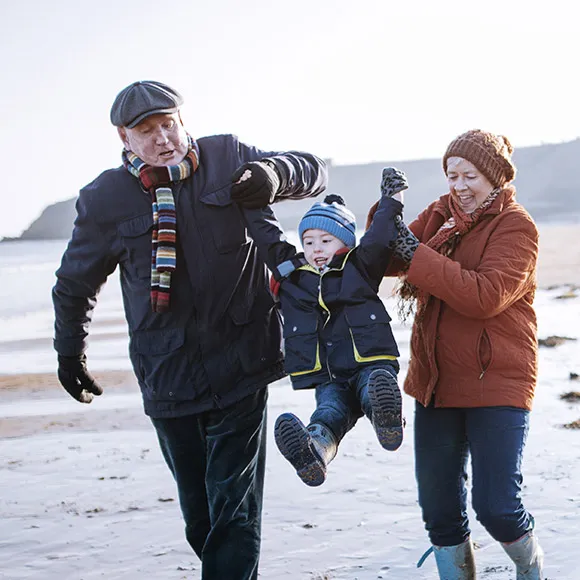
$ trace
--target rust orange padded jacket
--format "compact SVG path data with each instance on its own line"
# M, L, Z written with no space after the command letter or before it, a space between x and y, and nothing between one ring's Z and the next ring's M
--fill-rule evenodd
M407 273L407 280L430 295L422 320L414 322L411 339L411 355L404 385L407 393L426 406L433 400L436 407L511 406L531 410L537 376L537 328L535 312L532 305L536 288L536 268L538 253L538 231L531 217L515 199L515 189L507 186L490 206L477 223L460 241L451 257L445 257L422 243L417 248ZM436 233L445 220L442 209L449 204L449 193L428 206L409 226L421 242L426 242ZM394 263L386 275L395 275L398 269Z

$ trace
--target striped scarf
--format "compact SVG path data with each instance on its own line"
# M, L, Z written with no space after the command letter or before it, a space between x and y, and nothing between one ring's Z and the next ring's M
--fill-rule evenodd
M153 312L165 312L169 311L170 297L171 277L176 268L176 247L177 225L175 201L170 184L184 180L197 170L199 165L199 149L197 144L188 134L189 149L188 153L182 162L173 166L151 166L147 164L131 151L123 150L122 155L123 164L129 172L140 180L141 185L151 194L153 221L151 265L151 304Z

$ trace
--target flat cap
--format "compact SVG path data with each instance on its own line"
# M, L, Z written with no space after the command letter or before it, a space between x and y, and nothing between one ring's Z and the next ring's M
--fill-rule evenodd
M183 103L183 98L177 91L162 83L154 81L137 81L122 90L115 99L110 112L110 120L114 126L132 128L151 115L164 113L169 114L177 112Z

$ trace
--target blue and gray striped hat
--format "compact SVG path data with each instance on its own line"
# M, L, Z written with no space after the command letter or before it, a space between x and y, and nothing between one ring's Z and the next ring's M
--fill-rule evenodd
M313 229L319 229L327 232L333 235L342 241L347 247L351 248L355 246L356 242L356 219L354 215L346 206L344 200L340 195L335 194L331 194L326 196L323 202L317 202L309 209L300 222L298 231L301 241L306 230Z

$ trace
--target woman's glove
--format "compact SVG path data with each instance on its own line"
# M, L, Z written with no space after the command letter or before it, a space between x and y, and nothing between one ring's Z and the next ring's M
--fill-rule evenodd
M382 170L381 191L381 195L391 197L398 193L408 189L408 182L405 173L393 167L387 167Z
M396 215L395 220L396 226L398 231L398 235L392 245L392 248L394 256L408 264L412 261L415 251L419 244L419 240L407 226L400 215Z

